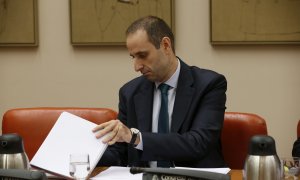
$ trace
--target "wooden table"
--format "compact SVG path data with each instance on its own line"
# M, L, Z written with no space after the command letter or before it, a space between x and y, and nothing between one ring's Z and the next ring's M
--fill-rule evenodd
M232 170L229 172L231 176L231 180L242 180L243 179L242 170Z
M240 180L244 179L242 177L242 170L231 170L229 173L231 177L231 180ZM96 167L92 173L91 176L92 177L107 169L109 167Z

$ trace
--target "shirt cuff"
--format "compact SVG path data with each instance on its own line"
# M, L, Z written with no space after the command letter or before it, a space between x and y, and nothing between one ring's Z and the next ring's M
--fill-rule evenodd
M140 139L139 144L138 144L134 147L139 150L143 150L143 146L142 135L140 131L138 135Z

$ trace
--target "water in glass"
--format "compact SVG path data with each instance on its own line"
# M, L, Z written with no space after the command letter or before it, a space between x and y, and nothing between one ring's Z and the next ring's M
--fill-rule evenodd
M71 176L75 178L73 179L83 180L87 178L89 174L90 168L89 159L88 154L78 155L76 155L72 154L71 156L70 154L70 158L69 171Z

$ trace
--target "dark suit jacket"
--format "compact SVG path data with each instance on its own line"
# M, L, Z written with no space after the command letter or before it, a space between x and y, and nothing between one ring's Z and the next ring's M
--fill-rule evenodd
M154 84L142 76L134 79L126 84L120 89L119 96L119 113L118 118L130 128L134 127L140 130L142 134L143 144L143 151L138 150L124 143L117 143L107 149L98 165L148 166L148 161L169 160L174 162L175 166L196 167L224 167L225 165L221 151L221 146L220 137L224 119L227 83L224 76L212 71L186 65L182 60L181 65L172 117L171 129L169 134L162 134L152 133L152 119L153 97Z
M292 156L295 157L300 157L300 138L299 136L295 142L294 141L292 152Z

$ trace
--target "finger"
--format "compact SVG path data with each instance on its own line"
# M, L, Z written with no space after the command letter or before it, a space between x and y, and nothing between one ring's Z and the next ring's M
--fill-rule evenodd
M110 126L112 125L106 127L105 129L110 130L105 133L105 131L103 130L100 131L101 136L104 136L106 133L106 135L102 141L102 142L106 143L110 141L118 134L118 129L120 125L118 123L114 124L114 126Z
M105 122L105 123L100 124L93 128L92 131L95 132L105 128L109 122Z
M105 136L104 137L102 141L103 143L107 143L111 141L113 139L115 139L113 138L117 135L112 131Z
M105 128L101 130L99 130L96 134L96 138L100 138L107 135L109 137L111 133L114 134L114 132L109 129L111 128Z
M116 122L114 121L109 121L109 122L101 124L102 125L98 125L97 128L96 126L93 132L97 132L96 137L96 138L100 138L104 136L106 134L113 130L116 125L115 126Z
M120 126L116 126L118 127L114 129L115 135L108 143L108 145L112 145L119 141L120 139L120 135L119 130Z
M110 133L108 132L114 131L114 129L118 126L118 122L114 120L115 121L110 121L110 123L107 123L105 127L104 128L99 131L101 131L105 133Z
M115 124L119 122L118 120L110 120L110 121L100 124L95 127L94 127L92 131L95 132L102 129L107 128L105 127L112 125L110 124Z

